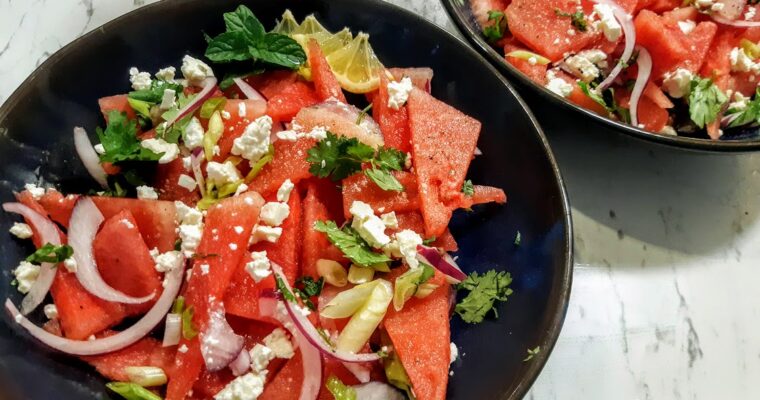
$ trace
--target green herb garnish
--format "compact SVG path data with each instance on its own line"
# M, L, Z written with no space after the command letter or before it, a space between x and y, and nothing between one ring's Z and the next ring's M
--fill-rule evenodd
M457 290L465 290L469 291L468 295L459 302L455 308L455 312L466 322L474 324L481 323L491 309L498 318L498 313L494 305L495 301L506 301L512 291L509 287L512 281L511 275L508 272L491 270L480 276L477 272L471 273L466 279L457 286Z
M163 400L160 396L143 387L131 382L111 382L106 384L107 388L118 394L126 400Z
M507 21L505 14L501 11L495 10L489 10L488 13L488 21L494 21L491 25L486 26L483 30L483 34L488 41L494 42L502 39L508 28Z
M564 12L559 9L555 9L555 15L562 17L567 17L571 19L571 23L578 31L582 32L586 32L588 29L588 22L585 15L582 11L577 11L572 13L568 13Z
M280 277L279 275L275 275L275 281L277 290L280 292L285 300L295 303L296 299L292 292L288 289L286 285Z
M341 228L338 227L334 221L317 221L314 225L315 230L326 234L330 242L343 252L346 257L356 264L363 267L370 267L374 264L386 263L392 260L384 254L374 252L370 246L360 236L356 231L347 225Z
M465 180L462 186L461 191L467 196L472 196L474 193L474 186L471 180L467 179L469 180Z
M726 95L715 85L711 79L704 79L696 78L691 83L691 91L689 95L689 112L691 120L700 128L703 128L716 120L721 110L723 105L728 99Z
M293 290L301 299L306 307L307 307L311 310L316 310L315 304L311 301L311 297L319 296L324 285L324 278L322 277L315 281L311 276L303 276L296 280Z
M68 245L54 245L50 243L46 243L32 254L27 257L25 261L38 265L45 263L51 263L56 264L62 262L73 255L73 249Z
M108 113L108 123L105 130L98 127L96 132L105 151L100 157L101 161L115 163L127 161L158 161L164 153L158 154L141 146L140 141L137 136L136 122L127 118L126 113L113 110Z
M729 127L734 127L746 125L751 124L755 124L760 123L760 89L757 89L753 100L751 100L743 110L736 112L737 115L729 125Z

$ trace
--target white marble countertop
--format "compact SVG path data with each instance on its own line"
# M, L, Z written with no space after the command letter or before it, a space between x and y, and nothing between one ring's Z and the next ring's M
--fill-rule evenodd
M565 176L572 203L575 226L576 262L573 291L564 330L548 363L529 395L530 399L760 399L760 302L757 287L760 280L760 155L709 155L688 153L595 132L576 132L544 122ZM151 1L141 0L6 0L0 3L0 102L4 101L33 69L64 44L111 19ZM392 0L453 31L453 27L438 0ZM541 106L533 110L541 118Z

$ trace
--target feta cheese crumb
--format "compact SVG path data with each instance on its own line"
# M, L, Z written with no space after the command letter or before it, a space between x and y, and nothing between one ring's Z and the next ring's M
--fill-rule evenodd
M176 94L175 90L171 89L165 89L162 96L162 100L160 105L160 109L167 110L171 108L176 104L175 101Z
M294 185L290 179L286 179L279 188L277 192L277 200L281 202L288 202L289 200L290 194L294 187Z
M127 229L134 229L135 227L135 226L129 219L123 218L125 219L121 219L119 222L127 227Z
M267 225L274 226L280 226L283 222L289 215L290 209L287 203L277 202L267 202L262 208L260 214L260 220Z
M175 207L177 211L178 222L181 224L197 225L202 223L203 217L202 212L195 208L190 207L180 201L175 201Z
M238 104L238 116L242 118L246 117L247 113L246 104L244 101L240 101Z
M9 232L13 235L20 239L28 239L33 236L33 232L30 226L25 223L14 223L12 227L10 228Z
M728 109L731 110L741 111L746 109L749 104L750 98L745 96L739 92L734 93L734 100L729 105Z
M145 148L152 151L157 154L162 154L158 162L161 164L166 164L172 162L179 156L180 152L178 145L173 143L169 143L162 139L158 138L153 138L141 141L141 147Z
M192 256L200 243L202 235L202 224L194 225L188 225L184 224L179 226L179 235L181 242L181 246L183 253L188 257Z
M386 227L390 229L397 229L398 227L398 220L396 215L394 211L387 213L381 215L380 217Z
M606 39L611 42L617 41L622 36L622 27L615 17L611 6L607 4L594 4L594 12L599 16L599 20L595 25L596 28L602 30Z
M163 253L153 257L155 262L155 269L159 272L165 273L173 270L182 266L184 259L179 251L170 251Z
M160 80L163 80L169 82L173 82L175 77L176 72L176 68L172 66L168 66L170 67L163 68L159 70L159 71L155 73L155 77Z
M222 110L221 113L222 118L226 120L229 120L231 118L231 114L227 111L226 110Z
M395 238L386 248L394 257L401 257L410 268L411 269L419 268L419 261L417 258L417 247L423 244L423 240L420 235L413 231L408 229L395 233Z
M603 52L599 50L585 50L573 56L568 57L565 61L564 64L570 72L585 82L591 82L599 76L600 72L600 68L607 68L607 55Z
M182 173L178 179L178 185L184 188L190 192L192 192L196 189L197 185L197 182L193 178L188 175Z
M40 266L31 263L26 261L22 261L17 268L13 270L13 274L15 275L17 283L17 290L24 294L28 293L31 288L36 281L40 271Z
M288 359L294 357L294 350L292 344L285 331L281 328L275 328L269 335L264 338L264 344L271 349L276 357Z
M51 320L58 319L59 315L57 307L55 304L48 304L43 307L43 309L44 313L47 318Z
M548 70L546 75L548 84L547 82L546 88L551 91L563 97L568 97L572 93L573 89L572 85L561 78L556 77L556 74L552 70Z
M147 200L158 200L158 195L154 188L149 186L139 186L135 189L137 190L137 195L138 199Z
M744 15L744 19L750 21L748 20L753 20L756 14L757 10L755 7L750 6L746 13Z
M207 163L207 177L208 181L214 183L218 188L229 183L233 183L241 179L240 173L232 162L228 161L224 163L212 162Z
M152 81L150 73L146 72L140 72L135 66L129 69L130 81L134 90L145 90L150 88Z
M251 261L246 264L245 267L246 272L253 278L256 283L258 283L272 274L270 261L267 256L266 250L261 252L251 252Z
M388 96L388 107L398 110L407 102L409 95L413 88L412 80L408 77L403 77L400 82L392 81L387 84Z
M182 344L178 349L179 352L182 353L187 353L189 349L185 344Z
M211 265L203 263L205 264L200 264L199 266L201 273L201 275L205 276L206 274L207 276L210 271L210 266Z
M663 88L672 98L681 98L688 95L690 91L690 86L694 76L691 71L683 68L678 68L677 70L666 73L663 77Z
M686 20L684 21L678 21L678 25L680 29L683 33L688 35L690 33L695 29L696 25L695 21L691 20Z
M238 245L234 243L230 243L228 246L230 249L234 251L237 250L238 246Z
M205 78L215 76L212 70L208 65L201 61L188 55L185 55L182 61L181 72L190 85L200 85Z
M223 389L214 396L214 400L253 400L258 398L262 393L264 388L266 373L258 374L250 372L233 380Z
M272 119L268 116L264 115L251 122L245 129L242 135L234 140L231 153L242 157L252 162L256 162L269 151L270 139L272 124Z
M673 127L669 125L667 125L663 127L659 133L666 135L675 136L677 136L677 133Z
M251 240L253 244L263 241L267 241L272 243L276 243L282 234L282 227L272 227L261 225L257 225L254 229Z
M749 72L751 71L757 73L760 68L760 65L755 63L752 58L747 54L743 48L737 48L733 48L729 54L729 58L731 65L731 70L735 72Z
M30 193L34 200L39 200L45 193L45 189L36 185L36 184L29 183L24 185L24 189Z
M450 364L454 364L453 363L459 356L458 349L455 343L451 341L450 346Z
M103 145L103 144L100 144L100 143L93 146L97 154L101 154L99 155L105 154L105 149Z
M76 273L78 269L78 264L75 258L74 257L70 257L66 259L65 259L63 263L66 270L72 273Z
M245 229L241 226L236 226L235 225L234 230L237 234L242 234L244 230Z
M200 122L197 117L193 117L188 124L187 124L182 133L182 138L185 145L188 149L192 150L199 147L203 145L204 130Z
M249 186L244 183L240 183L237 188L234 194L234 196L238 196L248 191L249 187Z
M258 343L249 351L251 362L251 368L254 372L259 373L265 371L270 361L274 359L275 355L273 351L268 347L264 345Z
M382 219L376 216L370 205L361 201L354 201L349 210L353 218L351 226L369 245L375 248L381 248L391 242L390 239L385 233L385 225Z

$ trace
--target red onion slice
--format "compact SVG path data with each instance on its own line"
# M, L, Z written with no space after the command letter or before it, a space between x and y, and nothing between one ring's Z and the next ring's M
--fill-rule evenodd
M356 400L403 400L407 397L402 394L395 388L385 383L379 382L371 382L360 385L356 385L352 386L356 393Z
M756 27L760 26L760 21L735 20L731 20L717 15L711 15L712 19L716 22L724 25L736 27L741 28L745 28Z
M375 361L381 359L377 353L370 353L356 354L339 351L333 349L326 343L317 330L307 317L303 315L300 311L295 309L295 304L288 301L284 301L285 307L292 322L298 330L312 346L318 349L321 353L340 361L351 363L358 363ZM280 278L288 290L292 293L292 289L289 284L280 266L272 261L271 267L276 276ZM262 314L270 310L267 307L271 308L271 304L267 306L266 302L276 300L270 299L260 299L260 304L265 305L261 310ZM276 319L276 312L274 316Z
M457 284L467 278L467 275L461 270L453 259L447 253L439 251L438 249L421 245L417 246L418 255L426 262L447 276L447 280L450 283Z
M240 354L244 346L244 341L243 337L236 334L230 326L226 319L224 309L220 304L209 312L209 324L207 330L201 333L200 342L201 353L208 371L213 372L220 371L232 363Z
M165 329L162 346L167 347L171 346L178 345L180 341L181 329L181 315L174 313L170 313L166 315Z
M203 82L201 91L197 93L193 99L181 109L180 109L175 117L166 122L166 126L168 126L190 114L203 104L204 101L211 97L216 86L217 80L215 77L206 77Z
M246 374L251 367L251 360L250 353L244 349L242 349L237 358L231 362L229 366L234 376L240 376Z
M81 160L88 172L103 188L107 188L107 174L100 163L100 159L91 142L86 131L80 127L75 127L73 130L75 148Z
M233 80L240 90L248 99L255 100L262 100L266 101L266 98L255 89L247 83L241 78L238 77L233 79Z
M76 275L79 282L91 294L103 300L128 304L140 304L148 301L154 297L155 293L142 297L133 297L115 289L107 284L99 273L97 265L93 255L93 241L100 225L105 218L91 199L84 197L77 202L72 212L68 234L68 241L74 252L73 256L77 263Z
M620 59L610 73L596 88L597 92L601 92L608 88L622 71L632 56L636 40L636 32L632 16L626 12L612 0L595 0L597 3L609 5L612 9L613 13L620 24L624 33L625 47Z
M19 214L23 216L40 236L40 242L43 244L49 243L57 246L61 244L60 235L58 230L54 223L47 218L28 207L20 203L5 203L2 208L7 212ZM42 263L38 277L22 301L21 306L21 314L27 315L39 306L44 300L51 287L55 277L56 271L56 265L51 263Z
M202 170L202 164L205 158L202 148L196 148L191 155L191 166L193 173L195 179L197 183L202 197L206 197L206 186L205 181Z
M638 75L632 90L629 108L630 108L631 122L634 127L639 127L638 120L638 107L641 96L651 75L652 67L652 60L648 51L644 48L640 46L636 46L639 53L637 60L638 68Z
M370 381L370 369L364 365L359 363L351 363L343 362L344 367L355 376L360 383L366 383Z
M21 315L10 299L6 300L5 307L14 319L34 337L48 346L55 349L68 354L82 356L102 354L120 350L140 340L152 331L163 319L172 306L173 302L181 286L185 267L175 269L167 273L164 282L164 291L150 310L136 323L125 330L114 335L98 339L81 341L68 339L52 334L37 326Z

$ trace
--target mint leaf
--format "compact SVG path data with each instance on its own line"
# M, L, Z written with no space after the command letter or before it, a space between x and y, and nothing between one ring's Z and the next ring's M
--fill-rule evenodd
M703 128L707 125L715 121L722 108L723 104L728 100L727 96L715 85L711 79L702 79L696 78L691 83L691 91L689 95L689 113L692 120L699 128Z
M32 254L27 257L25 261L39 265L43 263L52 263L56 264L62 262L73 255L73 248L67 245L59 245L57 246L50 243L46 243Z
M242 32L244 35L252 40L259 40L264 36L265 32L264 27L249 8L241 4L234 12L224 14L225 25L228 32Z
M343 252L346 257L356 264L363 267L369 267L374 264L390 262L390 258L384 254L374 252L371 248L359 235L356 231L348 226L344 226L343 228L339 228L334 221L317 221L314 225L315 230L326 234L330 242Z
M143 387L131 382L111 382L106 384L107 388L118 394L126 400L163 400L160 396Z
M243 61L252 58L249 49L250 41L243 32L235 31L237 32L226 32L221 34L216 37L211 39L206 50L205 55L209 60L220 63L224 63L234 61Z
M292 69L296 69L304 63L306 59L306 55L301 45L291 38L287 36L274 33L267 33L263 40L251 45L249 49L250 54L254 59L276 65Z
M126 161L157 161L164 154L158 154L141 146L140 141L137 137L136 121L127 119L126 113L113 110L108 113L108 123L105 130L98 127L96 132L105 151L100 157L101 161L116 163Z
M480 276L476 271L471 274L457 286L457 290L465 290L469 291L468 295L459 302L455 308L455 312L466 322L474 324L482 322L486 315L492 310L498 318L498 314L493 304L497 301L506 301L512 291L509 287L512 281L511 275L508 272L491 270Z

